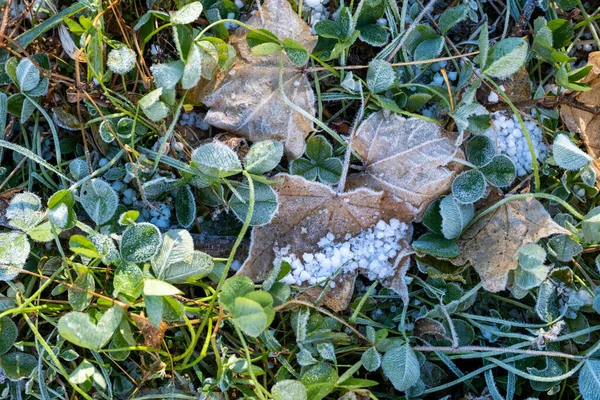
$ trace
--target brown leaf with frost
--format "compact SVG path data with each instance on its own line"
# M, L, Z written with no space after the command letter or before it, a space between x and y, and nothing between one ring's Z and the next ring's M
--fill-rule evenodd
M469 261L478 273L485 289L492 292L498 292L505 289L507 284L509 271L516 269L518 265L518 250L523 245L536 242L540 239L555 234L569 234L569 232L553 221L551 217L540 202L533 198L513 200L508 202L489 214L483 217L465 232L457 242L461 252L459 256L451 261L454 265L462 265Z
M334 234L337 240L344 239L347 234L354 236L376 224L380 220L388 221L395 218L410 225L416 214L416 210L411 205L383 192L376 192L363 188L344 193L336 193L328 186L307 180L299 176L280 174L275 177L279 182L273 186L279 197L279 209L272 221L267 225L253 228L252 241L249 255L239 272L257 281L263 280L271 269L275 256L274 248L284 248L289 246L290 252L300 257L305 253L314 253L318 251L318 241L330 232ZM349 305L353 292L355 276L345 276L337 278L335 288L328 289L322 301L325 305L336 311L341 311ZM384 284L407 297L404 276L410 262L408 252L399 262L396 275ZM312 300L316 299L323 289L319 287L305 292ZM402 246L408 250L412 232L412 228Z
M211 108L206 116L206 122L216 127L247 136L251 141L270 139L278 140L284 144L287 156L296 159L304 153L304 139L313 129L312 121L286 105L279 91L279 77L280 55L254 56L246 42L247 29L239 28L231 37L230 42L237 51L237 59L231 70L221 75L214 86L210 85L204 90L202 102ZM309 26L294 12L287 0L267 0L252 18L247 21L248 25L269 30L280 39L290 38L301 43L311 53L316 43L316 36L311 35ZM296 66L284 56L283 67L283 90L289 100L312 116L315 115L314 94L306 75Z
M560 110L562 119L569 130L578 133L584 142L588 153L594 158L593 165L597 173L597 186L600 186L600 117L590 112L568 105L562 105ZM589 54L587 65L594 67L582 82L592 85L592 89L586 92L582 92L577 95L577 99L581 102L589 106L596 107L600 106L600 52L596 51Z
M396 113L388 115L383 110L370 116L360 125L352 142L353 148L364 161L365 169L363 173L348 178L349 187L354 188L364 186L377 190L384 190L397 196L420 210L424 210L429 203L450 189L451 183L462 166L451 161L453 157L463 158L463 153L455 144L455 140L437 124L418 118L406 119Z

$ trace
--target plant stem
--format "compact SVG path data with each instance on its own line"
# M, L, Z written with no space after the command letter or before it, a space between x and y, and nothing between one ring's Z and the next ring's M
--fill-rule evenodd
M267 400L263 392L266 392L266 390L258 381L255 375L252 367L253 367L251 356L246 342L243 334L238 327L234 324L235 329L238 336L242 344L248 365L248 372L255 387L257 391L255 391L260 399Z
M255 200L255 193L253 180L251 175L247 171L243 171L244 176L247 177L249 189L249 197L248 212L243 225L233 246L224 269L221 277L209 304L209 306L204 318L196 333L194 342L190 346L194 348L201 333L206 325L215 306L218 296L225 281L229 270L234 259L236 252L242 241L250 225L250 224L254 210ZM193 366L187 363L191 354L191 351L184 360L184 365L185 363L187 368Z

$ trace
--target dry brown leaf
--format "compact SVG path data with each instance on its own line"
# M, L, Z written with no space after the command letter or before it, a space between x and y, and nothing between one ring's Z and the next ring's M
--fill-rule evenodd
M451 183L461 166L451 161L453 157L463 158L463 152L455 146L455 140L437 124L418 118L406 119L397 114L390 114L380 111L367 118L359 127L352 143L353 148L366 164L363 174L348 177L348 186L354 188L363 186L378 190L384 190L397 196L420 210L424 210L429 203L450 189Z
M375 192L364 188L341 194L335 192L328 186L307 180L302 177L281 174L274 178L280 181L274 186L279 198L279 207L278 212L270 224L253 228L252 241L249 255L239 272L259 281L266 277L275 258L274 247L281 248L290 246L290 252L299 255L316 252L319 248L317 242L331 231L338 240L348 234L353 236L383 220L388 221L395 218L410 225L414 219L416 210L410 205L382 192ZM328 290L323 299L324 304L337 312L347 308L352 296L355 276L345 276L336 280L336 287ZM384 284L400 293L405 293L405 284L403 279L410 262L410 256L407 255L400 261L396 275ZM317 298L323 289L318 288L307 292L308 296L313 299ZM409 232L403 245L407 250L412 232Z
M279 93L279 74L280 58L278 54L263 56L253 56L246 42L247 29L239 28L231 37L230 43L235 47L238 57L232 69L220 77L214 85L206 88L202 100L210 109L206 116L206 122L216 127L247 136L251 141L270 139L278 140L284 144L288 157L297 158L304 153L304 139L313 129L312 121L287 106ZM267 0L262 6L262 18L260 11L248 20L249 25L271 31L280 39L290 38L299 42L311 53L316 43L316 36L311 35L309 26L294 12L287 0ZM283 69L283 88L287 98L310 115L315 116L314 94L309 82L302 70L285 58Z
M567 105L561 105L561 115L565 124L570 131L578 133L584 142L588 153L594 158L593 165L597 173L597 182L600 177L600 117L590 112L574 107ZM589 56L587 65L591 65L593 68L583 82L587 83L592 85L592 89L586 92L582 92L576 97L579 101L593 107L600 106L600 52L592 52Z
M507 78L498 80L498 84L503 86L505 92L512 102L517 102L531 100L532 96L532 83L529 77L529 73L526 68L522 68L521 70Z
M461 253L457 258L451 260L454 265L462 265L469 261L478 273L485 289L492 292L497 292L505 289L507 284L509 271L516 269L518 265L518 250L523 245L536 242L540 239L557 233L569 234L569 232L553 221L551 217L540 202L532 198L509 201L478 221L462 235L458 242Z
M509 77L504 79L498 79L496 83L502 86L505 93L514 103L518 102L531 100L532 96L532 83L529 77L529 74L526 68L523 68ZM489 86L482 85L477 92L477 100L483 104L489 104L488 97L491 91ZM505 104L501 98L500 102L494 105L500 105Z
M446 330L440 322L430 318L422 317L416 320L414 325L413 334L418 337L425 339L429 336L432 336L438 339L442 339L446 338Z
M149 320L142 315L134 314L130 314L137 327L139 328L144 338L144 346L152 348L160 348L166 331L168 327L166 323L163 320L158 327L154 327Z

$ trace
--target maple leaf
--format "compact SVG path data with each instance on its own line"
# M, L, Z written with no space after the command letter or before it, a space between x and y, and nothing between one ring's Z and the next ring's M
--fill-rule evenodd
M452 162L453 157L464 158L463 152L455 145L455 140L437 124L418 118L406 119L397 114L388 115L381 111L370 116L360 125L352 142L353 148L364 161L365 167L364 173L348 177L348 185L353 188L363 186L378 190L384 190L397 196L420 210L424 210L429 203L450 189L452 181L461 168L459 164Z
M254 280L263 280L271 269L275 256L274 247L283 248L289 246L291 253L301 256L305 253L316 253L319 249L317 242L331 232L337 240L343 240L347 234L353 236L371 227L381 220L388 221L395 218L410 225L416 214L414 207L384 192L376 192L363 188L344 193L336 193L329 186L307 180L303 177L281 174L274 178L280 181L273 186L279 197L279 210L270 224L253 228L250 252L239 273L248 276ZM324 304L338 312L348 307L353 292L355 276L342 276L337 278L335 288L328 289L323 299ZM410 262L408 251L406 256L401 259L397 268L396 275L384 284L400 293L406 293L406 287L403 279ZM324 288L318 287L305 292L312 299L317 298ZM407 250L413 233L410 227L402 246Z
M518 250L523 245L536 242L540 239L555 234L571 234L554 221L540 202L533 198L512 200L508 202L479 220L462 235L458 242L461 252L459 256L450 261L456 265L462 265L469 261L480 276L484 288L491 292L497 292L505 289L507 284L509 271L516 269L518 265Z
M246 40L247 29L239 28L232 36L230 42L236 50L238 57L231 70L219 77L214 84L205 88L202 102L211 107L206 116L205 122L217 127L246 136L252 141L271 139L278 140L285 146L286 154L291 158L298 158L304 153L304 139L313 129L312 121L286 105L279 91L279 78L280 58L279 54L256 56L252 54ZM280 40L290 38L300 43L311 53L316 43L316 37L311 35L309 26L294 12L287 0L267 0L256 14L247 21L248 25L272 31ZM312 116L315 115L314 94L306 75L286 57L283 62L283 90L289 100Z
M599 186L600 172L600 119L594 113L574 107L565 104L561 106L561 116L563 121L570 131L578 133L584 142L587 150L588 154L594 158L592 165L596 171L597 175L597 186ZM581 102L589 106L596 107L600 106L600 52L593 52L589 55L587 65L593 67L589 74L580 82L589 84L593 87L591 90L578 94L577 99Z

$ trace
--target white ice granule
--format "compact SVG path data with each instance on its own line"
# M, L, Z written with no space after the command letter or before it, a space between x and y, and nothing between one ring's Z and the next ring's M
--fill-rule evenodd
M207 130L211 127L204 120L206 115L202 113L191 112L189 113L182 113L179 122L180 125L185 126L195 127L202 130Z
M326 281L340 274L354 274L359 270L371 280L382 280L393 276L395 272L393 263L397 255L403 251L400 241L405 238L408 229L408 225L396 219L392 219L387 223L381 220L373 227L354 237L345 236L345 241L336 243L334 234L329 233L318 241L320 251L314 254L310 253L305 253L300 256L290 253L290 247L278 248L273 249L278 258L289 263L291 267L291 272L281 280L287 284L302 285L325 285Z
M233 260L230 266L230 268L231 270L236 272L240 269L242 264L241 261L237 260Z
M437 86L443 86L444 84L444 80L443 76L439 73L436 73L433 78L433 84Z
M232 22L226 22L222 24L229 30L234 29L235 29L239 26L238 25ZM226 18L229 19L235 19L235 13L231 12L229 14L228 12Z
M432 79L432 83L437 86L445 86L445 80L443 76L440 72L436 72L433 77ZM458 77L458 73L455 71L451 71L446 73L449 81L455 81Z
M499 99L499 97L495 92L491 91L490 92L488 96L487 101L491 103L498 103Z
M498 103L499 99L499 97L497 93L491 90L488 96L487 101L491 103ZM505 91L505 89L503 85L500 85L499 88L503 90L501 91Z
M482 133L496 143L498 152L507 156L514 162L518 176L523 176L532 171L532 158L527 141L516 116L508 116L505 112L499 111L490 115L494 126ZM549 149L543 139L542 129L532 121L524 120L524 123L530 135L536 157L540 163L548 156Z

